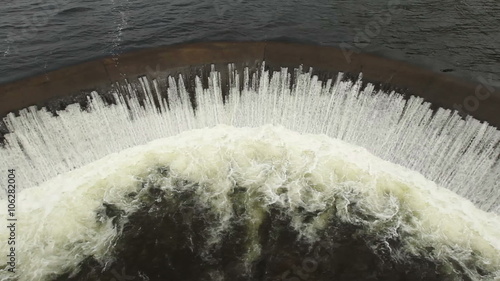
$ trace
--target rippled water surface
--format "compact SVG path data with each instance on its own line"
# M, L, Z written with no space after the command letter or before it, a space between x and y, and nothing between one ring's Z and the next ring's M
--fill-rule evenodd
M357 51L370 52L415 63L437 71L444 71L472 80L482 77L499 82L500 38L500 4L494 0L462 1L448 0L441 1L421 0L407 1L399 0L364 0L360 1L326 0L307 1L303 0L277 0L273 1L257 0L204 0L200 1L178 0L169 1L159 0L146 1L142 0L22 0L3 4L0 8L0 82L5 82L100 57L114 55L124 51L189 41L290 39L353 49Z

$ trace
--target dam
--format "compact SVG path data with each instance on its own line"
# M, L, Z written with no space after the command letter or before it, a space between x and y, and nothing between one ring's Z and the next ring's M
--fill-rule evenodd
M92 280L116 278L118 273L136 280L332 280L493 280L499 276L499 188L500 92L490 84L474 84L400 62L362 53L347 53L343 49L282 42L215 42L176 45L139 51L72 66L0 86L3 146L0 152L2 170L17 170L20 226L28 231L19 232L19 274L14 276L2 270L8 280ZM54 220L61 223L56 227L49 223Z

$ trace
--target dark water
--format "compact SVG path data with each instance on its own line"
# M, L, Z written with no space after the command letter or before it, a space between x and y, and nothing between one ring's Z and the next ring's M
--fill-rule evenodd
M334 206L323 212L310 212L304 209L298 209L303 224L311 223L320 215L333 215L320 232L318 242L307 242L294 227L290 212L273 204L266 212L256 231L252 230L255 209L263 208L263 203L258 197L251 199L252 190L238 185L228 197L234 212L230 220L225 222L227 229L219 234L220 241L215 244L210 243L212 232L220 226L220 218L214 208L201 203L198 184L182 179L174 179L174 190L164 191L157 185L156 180L143 182L143 190L126 195L142 202L140 209L128 216L114 204L103 204L95 217L103 224L109 221L121 232L111 251L111 266L106 262L100 262L91 256L79 264L78 270L55 277L56 281L134 280L153 281L175 280L254 281L307 281L311 280L326 281L438 281L472 281L464 272L468 270L479 271L488 281L489 275L479 267L464 268L458 263L446 266L448 257L437 259L433 257L433 248L419 255L408 253L400 239L404 234L389 238L385 232L374 233L361 223L346 223L336 217L338 211ZM254 247L260 249L258 257L249 260L249 254ZM159 168L161 177L170 177L168 168ZM348 210L354 214L357 210L355 202ZM420 239L416 236L405 239Z
M442 1L422 0L364 0L360 1L330 0L307 1L303 0L203 0L199 1L181 0L23 0L4 3L0 6L0 83L36 74L99 57L108 56L130 50L190 41L223 40L259 40L283 38L354 49L358 51L369 52L418 64L437 71L448 72L472 81L481 77L498 82L500 78L500 3L496 0L446 0Z

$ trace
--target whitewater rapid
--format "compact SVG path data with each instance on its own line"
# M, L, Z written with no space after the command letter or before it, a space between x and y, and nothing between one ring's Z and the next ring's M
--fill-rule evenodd
M462 276L476 280L495 280L500 277L500 216L479 209L466 199L411 170L376 157L363 148L325 135L297 133L279 126L268 125L255 128L239 128L223 125L209 128L193 130L114 153L80 168L54 177L38 186L22 190L19 194L18 225L18 272L14 275L0 270L1 280L38 281L53 279L64 274L77 273L85 259L91 257L101 264L112 264L117 259L113 250L127 226L128 219L151 201L180 204L177 195L188 192L196 205L210 215L211 222L204 232L203 247L194 250L207 260L226 232L233 232L231 225L236 218L243 222L246 238L242 258L245 264L252 264L265 252L259 241L264 218L277 210L285 217L299 240L312 244L337 234L328 230L331 223L335 222L356 227L358 235L373 248L386 247L385 256L394 261L403 261L411 257L418 257L441 265L437 270L455 280L461 280ZM0 236L6 237L9 230L4 227L0 229ZM2 207L0 220L6 221L6 210ZM391 240L398 240L398 246L392 250ZM8 251L4 242L0 247L2 254ZM4 255L0 264L6 264Z
M9 133L5 137L4 146L0 148L0 170L16 169L19 182L18 190L38 185L56 176L86 165L113 153L158 139L174 136L185 131L224 124L236 127L257 127L269 124L279 125L300 133L323 134L367 149L376 156L418 172L439 185L445 187L470 200L482 210L500 213L500 130L470 117L463 118L457 112L439 108L435 109L421 98L376 89L375 85L363 83L361 75L357 81L346 79L343 73L322 80L310 70L306 73L301 68L290 70L286 68L273 72L265 70L265 65L257 72L247 68L241 73L230 63L226 72L219 72L212 65L212 71L204 77L162 76L152 80L142 76L138 81L126 81L116 85L108 92L85 93L86 102L83 107L71 99L65 108L55 112L45 108L30 107L8 115L4 120ZM229 82L227 89L223 90L222 79L223 74ZM208 84L203 86L203 79L208 79Z

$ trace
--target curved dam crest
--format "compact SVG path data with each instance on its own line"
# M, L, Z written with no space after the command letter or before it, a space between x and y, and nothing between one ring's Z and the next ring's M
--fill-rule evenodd
M256 127L268 124L276 124L301 133L325 134L365 148L381 158L419 172L426 177L468 199L483 210L497 212L500 205L500 182L499 178L500 132L494 127L470 117L464 118L456 112L440 108L435 109L421 98L413 96L407 97L395 91L388 92L364 81L361 75L354 81L342 73L320 77L311 70L282 68L278 71L267 70L264 64L258 71L248 67L239 70L233 63L218 68L214 66L198 75L196 66L191 76L181 75L174 77L162 72L155 78L141 77L137 82L125 81L108 91L80 94L81 100L66 100L64 110L51 107L40 110L32 107L19 111L19 116L11 113L3 120L11 133L6 135L4 149L0 149L0 157L7 160L0 163L0 169L17 168L23 180L22 189L38 185L55 176L83 166L112 153L157 139L173 136L184 131L224 124L239 127Z
M186 44L139 51L85 63L0 86L0 132L4 139L0 149L0 170L16 169L18 218L18 272L13 275L0 266L0 277L10 281L39 280L109 280L120 277L146 280L252 280L495 280L500 277L500 219L500 114L500 93L487 81L474 84L368 54L349 53L335 48L276 42L215 42ZM0 210L0 217L7 218L6 208ZM0 229L6 238L10 229ZM4 193L0 199L7 207Z
M426 70L406 63L346 49L295 43L271 42L204 42L168 46L136 51L64 68L33 77L0 85L0 118L11 112L35 105L59 108L79 100L82 93L94 91L107 92L126 79L130 81L136 81L138 77L156 78L160 75L182 75L189 77L210 72L204 66L214 64L220 72L230 63L240 70L248 66L255 73L265 60L267 68L271 71L286 67L292 69L302 65L304 69L313 68L315 74L322 76L331 76L341 72L356 77L363 72L364 81L384 87L385 91L396 90L402 94L421 97L434 106L458 111L463 115L470 115L481 121L485 121L499 129L500 119L496 109L500 106L500 91L486 78L474 83L447 75Z

